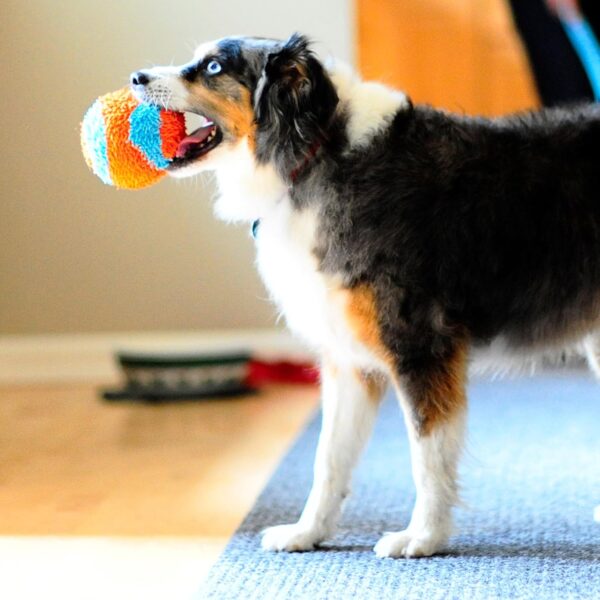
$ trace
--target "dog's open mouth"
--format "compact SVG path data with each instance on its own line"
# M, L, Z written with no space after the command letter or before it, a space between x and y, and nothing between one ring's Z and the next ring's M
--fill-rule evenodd
M191 162L196 161L210 152L220 144L223 138L222 133L218 125L206 117L185 112L187 129L190 129L190 124L195 120L194 126L200 121L201 125L193 129L180 142L177 148L175 156L172 161L168 169L176 169L186 165Z

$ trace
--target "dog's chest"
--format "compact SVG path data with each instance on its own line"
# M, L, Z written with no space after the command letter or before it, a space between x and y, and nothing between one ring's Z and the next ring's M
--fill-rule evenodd
M330 334L331 323L329 318L328 281L318 270L317 260L312 251L314 245L316 226L316 217L310 211L296 212L283 202L266 217L262 219L256 235L257 259L259 271L274 300L283 313L290 328L302 336L312 344L321 345Z
M294 210L283 202L260 222L256 237L258 269L274 300L282 312L290 328L319 350L325 350L336 355L339 359L355 364L370 365L375 361L369 352L356 341L346 321L343 298L340 292L341 282L334 277L325 275L318 270L318 261L313 252L317 223L315 214L307 210L300 212Z

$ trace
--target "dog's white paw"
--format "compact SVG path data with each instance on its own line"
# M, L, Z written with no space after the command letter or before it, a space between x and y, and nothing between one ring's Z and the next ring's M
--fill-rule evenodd
M263 549L273 551L282 551L291 552L311 550L324 538L319 533L302 526L298 523L282 525L267 528L264 530L261 544Z
M383 558L389 557L394 558L404 557L409 558L423 557L430 556L441 550L444 545L446 540L430 535L419 535L408 530L397 532L387 533L378 541L374 548L374 551L378 557Z

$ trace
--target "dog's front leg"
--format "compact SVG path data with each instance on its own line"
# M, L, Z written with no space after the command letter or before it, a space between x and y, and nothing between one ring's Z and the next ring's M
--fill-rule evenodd
M333 533L341 512L342 502L349 493L351 474L361 451L371 431L384 387L383 383L373 376L354 369L325 364L322 370L322 427L318 444L314 468L314 481L305 507L297 523L272 527L265 530L262 541L263 549L282 551L295 551L310 550Z
M458 502L457 465L463 443L466 409L465 379L466 353L456 349L446 360L432 368L403 376L397 382L398 395L404 413L410 444L412 469L416 490L416 502L409 525L405 530L384 535L375 546L375 553L381 557L416 557L429 556L443 549L452 531L452 508Z

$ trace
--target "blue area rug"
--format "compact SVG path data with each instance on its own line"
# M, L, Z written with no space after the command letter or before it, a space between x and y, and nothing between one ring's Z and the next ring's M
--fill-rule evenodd
M418 600L453 599L600 599L600 524L593 522L593 507L600 502L600 386L585 375L573 374L491 382L478 380L470 385L469 437L461 471L465 507L456 511L459 533L452 538L448 553L431 558L409 560L377 559L371 549L383 532L403 529L409 520L414 499L407 442L399 409L391 397L384 403L374 435L355 475L353 493L346 506L339 533L316 552L291 554L263 552L260 548L260 531L268 526L297 520L310 487L312 464L319 428L319 416L315 417L285 457L255 505L208 576L197 598L236 599L387 599Z

